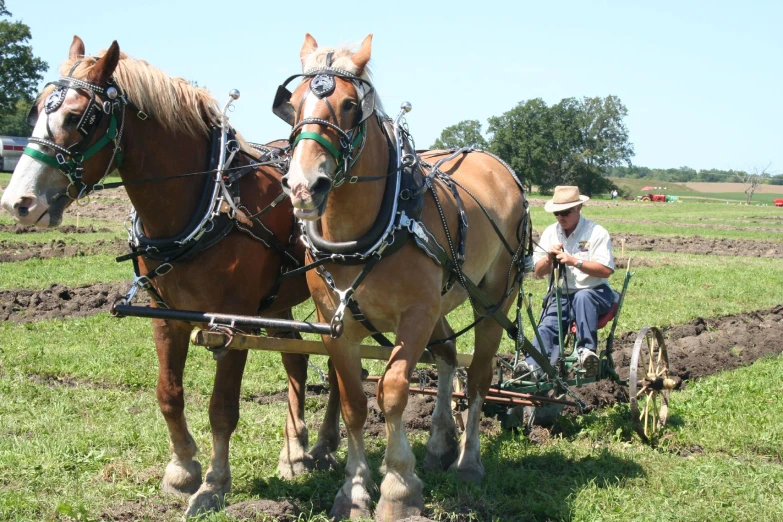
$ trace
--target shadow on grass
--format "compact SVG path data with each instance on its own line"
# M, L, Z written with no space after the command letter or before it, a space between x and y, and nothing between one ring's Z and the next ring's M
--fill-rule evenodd
M509 521L570 520L573 498L584 486L593 485L600 487L619 485L628 479L644 476L643 468L631 460L618 457L605 450L586 456L572 456L563 451L562 445L549 449L536 446L523 437L512 433L504 433L491 439L483 445L483 463L485 467L485 481L480 487L464 483L452 472L423 472L422 465L426 445L419 441L412 446L417 458L417 472L424 483L425 511L423 515L436 520L455 522L503 520ZM344 479L344 472L340 471L317 471L288 482L275 477L255 479L248 494L252 497L266 499L293 499L304 512L328 513L336 494ZM380 449L368 450L368 458L376 485L380 484L379 468L383 454ZM374 491L373 496L377 503L378 491Z
M570 520L573 497L587 484L603 487L621 484L628 479L644 476L643 468L630 459L618 457L605 450L586 456L572 456L563 451L562 445L553 446L549 449L535 445L520 435L505 433L487 441L483 446L483 462L485 469L485 479L481 486L466 485L451 473L428 473L424 475L425 487L425 502L435 506L431 518L453 521L509 521ZM424 445L416 450L423 455Z

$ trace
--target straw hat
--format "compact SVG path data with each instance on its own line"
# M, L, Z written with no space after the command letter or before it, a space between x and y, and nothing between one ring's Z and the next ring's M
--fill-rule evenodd
M553 198L545 203L545 212L555 212L564 210L581 204L590 199L588 196L581 195L577 186L557 186L554 191Z

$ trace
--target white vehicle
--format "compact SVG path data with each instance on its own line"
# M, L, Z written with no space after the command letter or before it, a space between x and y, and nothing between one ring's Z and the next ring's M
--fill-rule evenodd
M24 150L28 143L28 138L5 136L0 136L0 142L2 146L0 150L0 171L9 172L13 172Z

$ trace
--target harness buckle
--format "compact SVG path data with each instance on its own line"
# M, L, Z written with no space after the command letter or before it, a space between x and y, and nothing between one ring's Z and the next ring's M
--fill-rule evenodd
M147 114L140 110L137 113L137 117L141 120L143 121L148 119L149 117Z
M153 271L155 272L157 276L161 276L166 274L172 270L174 266L170 263L164 263L160 265Z
M66 160L63 154L61 153L57 153L55 156L56 161L62 166L65 166L66 164Z
M351 176L349 179L349 184L354 184L358 182L359 178L358 176Z

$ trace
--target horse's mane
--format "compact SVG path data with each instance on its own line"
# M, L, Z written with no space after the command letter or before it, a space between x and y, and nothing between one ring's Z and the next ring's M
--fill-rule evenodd
M211 126L219 124L219 110L217 101L205 89L193 86L184 78L172 78L143 60L135 59L122 52L112 78L138 109L156 120L168 131L179 131L195 137L207 136ZM79 61L76 68L70 72L76 60L67 60L61 64L60 73L85 80L100 56L86 56Z

